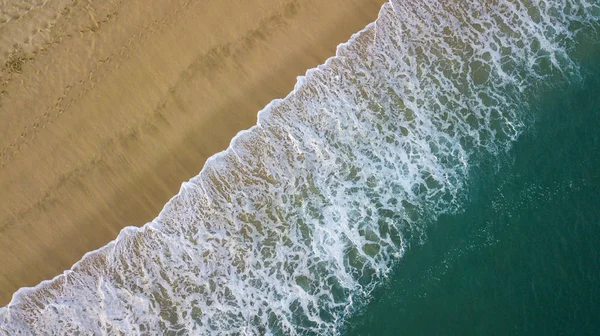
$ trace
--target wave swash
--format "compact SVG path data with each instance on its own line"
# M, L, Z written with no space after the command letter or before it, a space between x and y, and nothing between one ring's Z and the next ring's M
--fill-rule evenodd
M594 0L525 0L403 1L385 3L376 21L338 47L337 55L299 79L294 91L284 99L272 101L259 115L258 125L237 135L227 150L210 158L200 174L182 185L181 192L170 200L155 220L140 228L126 227L115 241L96 251L90 252L69 271L36 287L19 289L8 306L0 309L0 334L17 335L43 334L48 335L213 334L256 335L338 334L345 318L360 307L413 240L421 240L425 226L441 214L458 212L464 201L469 171L483 157L492 158L506 151L529 124L528 105L541 89L579 79L577 63L572 56L579 37L596 31L600 15L600 4Z

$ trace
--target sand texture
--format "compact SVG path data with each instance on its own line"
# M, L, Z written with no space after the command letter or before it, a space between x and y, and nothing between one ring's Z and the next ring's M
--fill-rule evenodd
M257 112L274 98L284 97L293 87L297 77L334 54L336 46L376 18L383 0L231 0L101 0L7 0L0 4L0 55L3 59L0 75L0 306L5 305L19 287L31 286L62 273L87 252L107 244L125 226L142 225L156 217L168 199L178 192L180 184L198 173L209 156L226 148L235 133L256 123Z

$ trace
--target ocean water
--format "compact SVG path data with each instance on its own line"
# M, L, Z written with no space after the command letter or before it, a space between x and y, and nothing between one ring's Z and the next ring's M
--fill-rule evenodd
M498 172L485 165L471 181L470 202L459 215L440 217L437 223L428 229L426 242L408 252L378 289L372 292L372 300L348 321L344 334L353 335L598 335L600 329L600 174L600 52L596 52L593 64L588 64L586 79L579 84L556 91L537 107L538 117L533 128L522 135L509 153L507 167Z
M597 271L598 218L590 212L597 199L594 188L597 145L592 127L599 117L594 95L594 64L600 39L600 4L595 0L497 1L439 1L392 1L383 6L378 19L337 49L337 55L299 80L293 92L284 99L274 101L259 113L257 126L238 135L226 151L210 158L199 175L184 184L155 220L141 228L126 227L114 242L86 256L69 271L36 287L18 290L9 305L0 309L0 332L10 335L47 334L188 334L283 335L439 333L558 331L559 317L593 330ZM579 173L555 165L553 143L567 162L582 162ZM570 232L564 221L579 222ZM561 135L583 138L566 142ZM555 180L536 170L544 167ZM589 98L579 110L579 97ZM572 201L580 196L587 204Z

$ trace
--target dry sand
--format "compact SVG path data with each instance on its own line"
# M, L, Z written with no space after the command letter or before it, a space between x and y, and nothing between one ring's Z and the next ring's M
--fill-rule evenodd
M10 0L0 4L0 54L5 60L0 76L0 305L6 304L18 287L34 285L59 274L81 258L85 252L99 248L115 238L122 227L143 224L153 219L170 197L177 193L181 183L198 173L209 156L226 148L231 138L239 131L255 124L257 112L274 98L283 97L292 89L297 77L335 53L336 46L375 19L383 0L198 0L40 0L34 1Z

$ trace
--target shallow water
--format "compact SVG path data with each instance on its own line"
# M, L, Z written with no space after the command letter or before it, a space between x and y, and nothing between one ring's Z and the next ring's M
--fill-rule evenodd
M407 277L405 281L427 285L410 261L420 257L431 262L432 279L445 278L446 264L478 246L462 249L463 238L483 235L486 246L494 246L494 235L463 220L496 182L502 187L503 173L519 167L515 152L526 139L548 115L540 104L565 89L582 85L588 70L581 63L590 58L597 40L600 5L576 0L532 3L516 1L449 3L445 1L391 2L384 6L377 21L338 49L337 56L317 69L310 70L286 99L274 101L260 113L258 125L236 137L228 150L211 158L199 175L183 185L181 191L165 207L157 219L142 228L125 228L114 243L86 255L70 272L32 289L22 289L8 306L0 310L0 330L10 334L38 332L60 333L159 334L335 334L346 328L370 328L369 321L382 317L381 328L397 318L388 314L368 315L379 310L378 303L389 313L381 288L390 288L399 273ZM451 246L437 266L433 251ZM449 239L442 229L466 232ZM507 225L489 223L497 231ZM523 202L503 206L514 209ZM438 233L450 241L440 243Z

